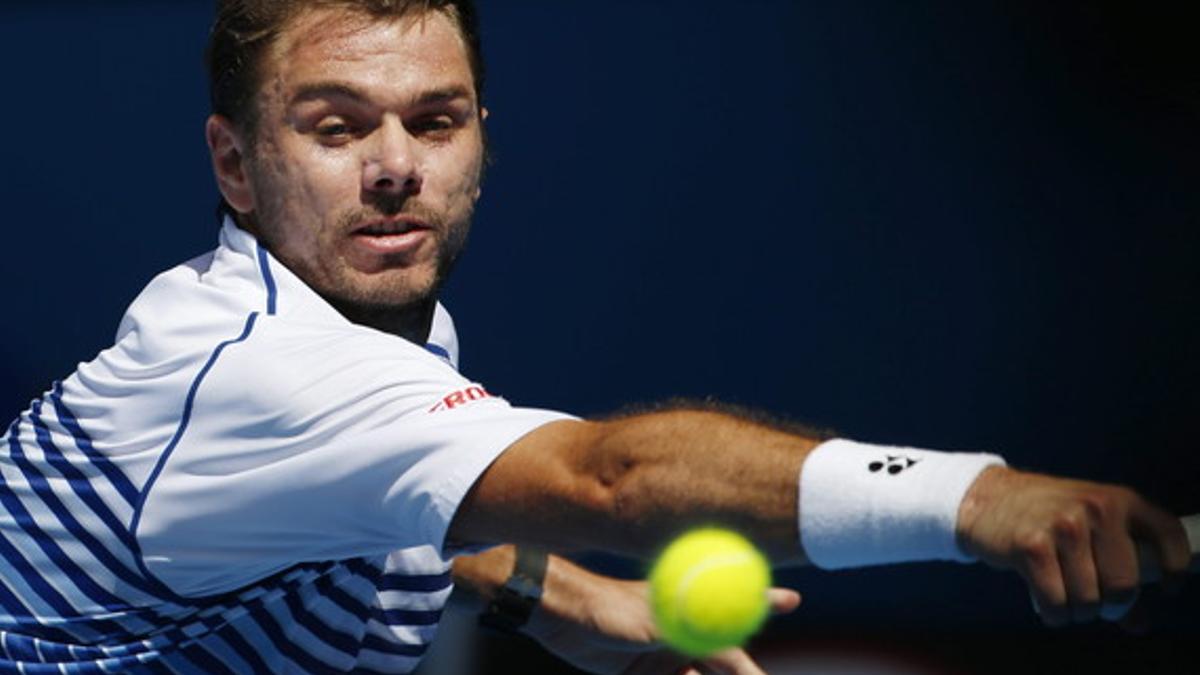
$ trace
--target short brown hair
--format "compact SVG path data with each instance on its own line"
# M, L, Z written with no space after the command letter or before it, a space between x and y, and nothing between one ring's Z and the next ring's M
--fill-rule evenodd
M227 117L253 138L257 124L255 93L261 83L259 67L263 54L279 35L289 20L306 10L326 8L343 8L364 13L372 17L398 19L413 13L442 12L451 18L459 29L466 45L478 104L482 106L484 71L480 47L477 16L473 0L217 0L215 21L211 31L206 57L209 74L212 112Z

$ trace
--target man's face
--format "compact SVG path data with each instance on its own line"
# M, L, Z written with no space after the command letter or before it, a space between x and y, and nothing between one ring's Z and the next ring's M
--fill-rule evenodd
M313 10L290 22L263 61L257 135L245 166L255 208L246 220L272 253L322 295L339 305L378 310L406 306L432 296L464 245L479 187L483 158L481 118L465 44L453 20L439 11L400 20L378 20L341 10Z

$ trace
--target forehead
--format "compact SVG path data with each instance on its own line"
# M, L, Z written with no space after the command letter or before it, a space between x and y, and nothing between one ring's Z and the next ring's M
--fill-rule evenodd
M455 20L443 11L414 12L400 18L376 17L346 9L317 9L303 12L287 23L264 63L264 82L284 95L305 83L320 81L343 81L363 88L413 91L463 85L471 91L472 76L465 42Z

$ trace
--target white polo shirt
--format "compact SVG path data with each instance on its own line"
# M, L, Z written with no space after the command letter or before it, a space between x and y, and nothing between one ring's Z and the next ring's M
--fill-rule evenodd
M547 422L570 417L556 412L515 408L456 371L458 345L450 315L439 304L429 344L421 346L346 320L242 230L226 220L217 250L159 275L136 299L121 322L115 344L30 405L0 439L0 501L8 515L0 520L0 672L176 672L180 673L353 672L404 673L414 668L430 642L451 587L446 531L462 498L488 465L515 440Z

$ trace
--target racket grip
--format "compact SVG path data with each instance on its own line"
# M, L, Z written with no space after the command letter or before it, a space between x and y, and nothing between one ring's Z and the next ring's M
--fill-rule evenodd
M1193 573L1200 573L1200 513L1188 516L1182 517L1181 522L1186 532L1191 556L1189 571ZM1139 568L1141 572L1141 580L1143 584L1152 583L1160 580L1162 575L1157 554L1147 547L1139 547Z

